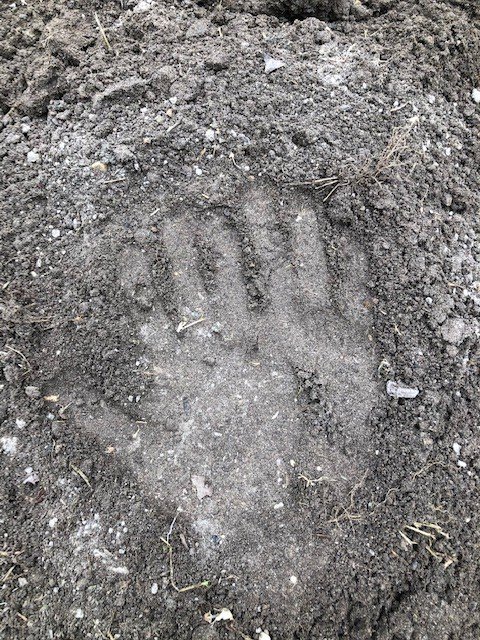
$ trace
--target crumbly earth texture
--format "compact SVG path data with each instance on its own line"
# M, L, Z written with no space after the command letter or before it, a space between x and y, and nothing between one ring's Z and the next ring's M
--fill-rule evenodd
M479 510L480 434L479 384L480 286L479 218L480 16L477 2L440 0L163 2L159 0L87 1L22 0L1 5L0 130L1 191L0 246L0 638L13 639L336 640L472 640L480 637ZM414 391L401 398L387 393L388 380Z

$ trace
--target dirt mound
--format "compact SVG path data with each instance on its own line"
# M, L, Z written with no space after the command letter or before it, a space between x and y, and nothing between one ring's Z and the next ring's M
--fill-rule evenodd
M116 3L54 2L5 6L0 79L2 190L0 312L2 330L0 397L2 482L3 583L0 628L4 638L288 638L468 639L478 638L478 473L480 462L478 379L480 272L477 242L480 40L475 3L413 2L224 3L220 5L142 1ZM389 381L411 390L410 397L396 397Z

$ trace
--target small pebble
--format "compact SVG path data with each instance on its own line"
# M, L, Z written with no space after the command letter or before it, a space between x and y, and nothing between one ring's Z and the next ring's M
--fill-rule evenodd
M453 449L456 455L459 456L461 451L461 446L459 443L455 442L453 444Z
M207 141L212 142L215 140L215 132L213 129L209 128L210 129L207 129L205 133L205 137Z
M480 103L480 89L478 88L474 88L471 95L474 101L478 104Z
M158 584L155 582L154 582L151 587L151 593L154 595L158 593Z
M18 438L14 436L5 436L0 438L0 442L3 453L11 456L16 455L18 442Z
M27 154L27 162L32 163L39 161L40 157L40 156L37 152L33 151L29 151Z
M52 237L55 238L55 239L60 237L61 233L61 231L60 230L55 228L51 232Z
M26 386L25 391L26 395L31 398L36 398L40 397L41 393L39 388L35 386Z

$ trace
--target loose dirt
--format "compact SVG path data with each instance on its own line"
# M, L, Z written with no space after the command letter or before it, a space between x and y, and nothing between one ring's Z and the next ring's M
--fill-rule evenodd
M205 2L23 2L1 4L0 87L2 189L0 299L0 502L0 637L8 639L287 639L470 640L480 636L478 534L480 451L478 373L480 282L479 228L480 17L477 2L419 1ZM388 380L419 390L417 397L399 399L387 393Z

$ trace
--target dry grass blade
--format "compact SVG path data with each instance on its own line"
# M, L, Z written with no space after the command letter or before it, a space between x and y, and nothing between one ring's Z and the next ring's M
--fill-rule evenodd
M98 16L97 12L95 12L94 15L95 20L105 45L108 51L112 51L112 47L108 39L104 29L102 25Z
M200 588L204 587L205 588L209 587L209 581L205 580L198 583L193 584L182 587L178 587L174 579L173 552L173 548L171 544L165 538L161 538L162 542L166 545L169 558L169 577L171 585L177 593L183 593Z

